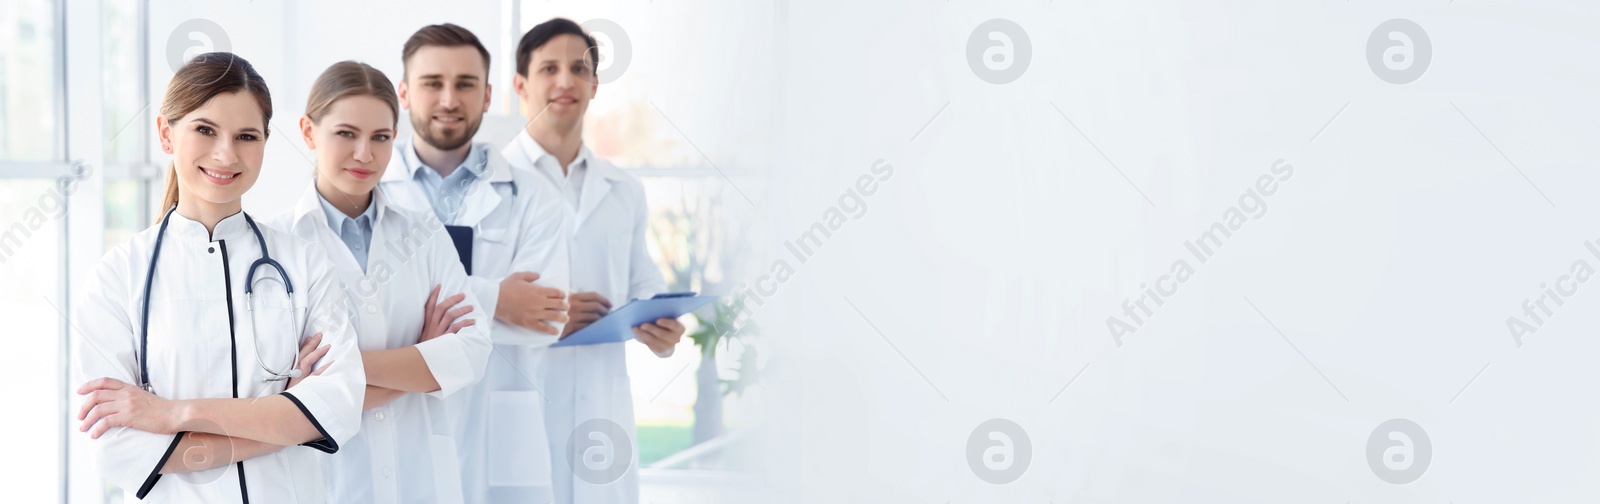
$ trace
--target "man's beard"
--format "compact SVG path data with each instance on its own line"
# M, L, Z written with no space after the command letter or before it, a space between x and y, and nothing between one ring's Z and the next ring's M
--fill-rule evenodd
M439 150L448 151L454 150L466 145L472 140L481 125L481 116L474 118L468 118L463 121L464 126L459 137L446 138L442 135L437 135L431 129L431 115L419 118L413 117L413 128L417 136L429 145Z

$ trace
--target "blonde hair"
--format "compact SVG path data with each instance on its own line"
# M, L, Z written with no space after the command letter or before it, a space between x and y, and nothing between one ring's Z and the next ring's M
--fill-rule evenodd
M380 71L370 65L353 61L342 61L332 65L321 74L314 83L309 95L305 114L314 122L319 123L334 103L343 98L355 96L372 96L384 102L391 110L393 119L397 122L399 107L398 100L393 83Z

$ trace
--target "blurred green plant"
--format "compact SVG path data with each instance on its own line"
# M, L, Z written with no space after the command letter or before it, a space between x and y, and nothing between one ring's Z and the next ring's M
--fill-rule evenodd
M757 350L750 342L759 334L759 326L752 321L748 321L741 326L736 318L743 308L743 301L738 301L730 304L716 303L712 305L712 316L708 319L700 313L693 314L699 323L697 328L688 335L703 354L710 348L721 343L723 351L730 350L732 342L738 341L742 346L738 364L733 369L733 378L725 378L718 374L718 381L722 388L721 395L739 395L746 389L756 383L760 375Z
M749 222L741 222L724 212L724 196L714 179L688 181L668 178L648 179L646 184L664 184L656 187L677 195L677 202L651 199L660 206L652 206L649 230L669 291L682 292L724 293L734 291L731 272L737 272L748 258ZM735 319L742 309L742 300L734 303L718 302L693 314L698 322L694 331L687 335L694 342L701 358L696 374L696 393L692 442L697 444L723 434L723 396L742 394L756 384L760 371L752 340L758 329L752 324L739 325ZM728 377L720 376L718 368L719 357L727 358L736 352L738 361Z
M694 410L696 420L694 430L693 442L698 443L714 438L722 433L722 397L731 394L741 394L756 383L760 375L757 350L750 342L760 331L754 322L739 323L738 316L743 310L743 300L737 300L731 303L713 303L709 319L698 312L694 314L699 323L693 332L688 335L699 350L702 358L696 372L697 394ZM724 378L718 371L718 354L729 350L736 340L740 345L739 361L731 378Z

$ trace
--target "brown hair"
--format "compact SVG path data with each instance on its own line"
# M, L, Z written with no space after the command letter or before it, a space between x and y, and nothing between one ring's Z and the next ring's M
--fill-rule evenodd
M426 26L420 29L409 38L404 45L402 54L403 72L403 80L409 77L409 60L421 47L434 46L450 47L465 46L471 46L481 54L486 75L490 67L490 53L474 34L461 26L449 23Z
M332 104L343 98L354 96L371 96L377 98L387 104L391 110L393 119L397 122L399 106L393 83L380 71L370 65L353 61L343 61L334 64L324 71L313 84L306 106L306 115L314 122L319 123Z
M539 24L530 29L519 41L516 51L516 70L519 75L527 77L531 61L532 53L543 46L556 37L562 35L574 35L584 40L588 48L588 54L591 59L591 71L593 75L598 75L598 68L600 56L598 44L592 35L584 31L581 25L571 20L557 17Z
M248 91L255 99L263 114L262 137L266 138L272 112L272 105L268 88L265 82L248 61L229 52L212 52L198 55L177 70L170 82L164 96L160 112L169 124L175 123L184 116L202 107L214 97L222 94ZM163 215L177 204L179 195L176 169L174 161L168 166L166 188L159 213Z

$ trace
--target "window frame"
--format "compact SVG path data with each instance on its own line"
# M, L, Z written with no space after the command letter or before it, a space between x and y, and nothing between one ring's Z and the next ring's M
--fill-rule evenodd
M74 166L68 149L67 136L71 124L67 108L67 27L66 0L47 0L49 4L49 25L52 29L51 39L47 45L51 52L49 57L52 94L49 109L57 126L50 133L51 155L45 162L0 157L0 183L11 181L51 181L70 174ZM63 215L53 223L57 228L57 258L62 267L56 272L55 299L50 300L55 306L66 307L70 298L67 262L71 243L69 222L70 202L63 202ZM70 323L62 319L56 323L59 330L56 360L59 364L57 373L58 409L63 412L69 411L70 406L65 389L70 379L70 368L67 364L70 339ZM64 503L69 497L69 424L64 416L58 428L59 464L57 470L60 478L59 495Z

